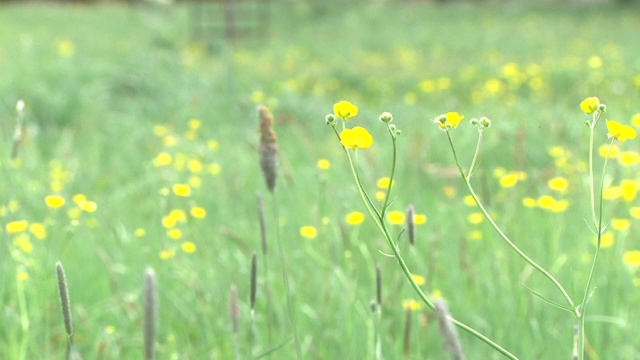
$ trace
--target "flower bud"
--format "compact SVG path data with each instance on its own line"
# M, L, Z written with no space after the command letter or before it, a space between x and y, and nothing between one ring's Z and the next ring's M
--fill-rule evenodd
M470 121L470 124L474 126L478 126L478 119L474 118L473 117Z
M606 112L606 105L604 104L599 104L598 109L599 111L603 113Z
M336 122L336 116L332 114L330 114L326 116L326 124L329 125L334 125Z
M483 128L487 128L491 126L491 120L486 117L482 117L479 121L479 125Z
M387 112L383 112L379 117L379 120L385 123L390 123L393 119L393 117L391 113Z

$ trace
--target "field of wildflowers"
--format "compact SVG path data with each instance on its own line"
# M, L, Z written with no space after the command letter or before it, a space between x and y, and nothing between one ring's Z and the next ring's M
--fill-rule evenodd
M0 359L58 359L67 356L103 359L247 359L251 358L294 359L441 359L446 357L477 359L640 359L640 253L639 146L634 132L640 128L640 43L636 38L640 12L618 5L500 5L404 3L357 3L349 7L292 1L273 3L270 35L211 48L188 41L188 7L8 5L0 6L0 215L3 244L0 251ZM456 321L461 346L455 344L447 314Z

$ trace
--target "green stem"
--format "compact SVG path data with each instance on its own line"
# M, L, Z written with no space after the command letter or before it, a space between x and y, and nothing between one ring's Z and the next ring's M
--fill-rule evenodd
M465 183L471 195L482 212L494 229L507 244L514 251L523 259L550 280L560 291L572 309L574 309L574 314L579 318L580 314L574 303L568 293L555 277L529 257L520 249L509 238L500 228L495 222L484 206L475 192L471 184L469 179L465 174L460 163L449 131L446 131L456 164Z
M381 210L380 215L381 218L384 217L385 212L386 212L390 197L390 192L393 182L395 174L396 164L397 153L397 149L395 137L396 136L392 131L387 123L387 129L393 141L392 168L391 166L390 178L385 197L384 203Z
M274 194L272 198L274 213L276 220L276 240L278 244L280 259L287 302L288 312L292 328L297 358L298 360L302 360L302 354L296 326L295 315L293 309L293 300L291 294L288 276L287 266L284 251L280 234L279 213L275 196Z
M476 147L475 151L471 164L469 168L469 172L467 176L470 179L472 177L477 159L480 149L482 138L482 131L479 131L477 144Z
M579 360L584 360L585 332L585 327L586 309L588 301L593 277L601 244L602 233L603 207L603 180L600 184L599 203L599 212L596 224L597 238L596 248L584 293L580 308L581 315L579 319L578 346L578 352ZM604 179L606 166L614 143L614 139L611 140L607 155L605 158L602 171L601 179ZM592 197L594 192L594 179L591 172L590 180ZM593 128L591 134L591 140L590 149L593 149ZM595 207L592 205L592 211L595 217ZM590 158L592 157L592 153L590 153Z
M428 298L413 278L409 269L401 255L399 249L394 243L393 239L388 230L384 222L384 217L376 211L375 207L371 206L369 198L364 190L357 171L357 164L353 162L350 156L349 157L352 173L362 200L370 216L371 216L384 237L405 276L418 296L431 310L436 309L434 305ZM501 354L510 359L518 359L517 357L484 335L467 325L451 317L450 318L455 325L471 334L488 345ZM394 136L392 136L393 150L393 162L396 163L396 141ZM393 179L393 174L391 174L390 179ZM395 165L391 168L395 171Z

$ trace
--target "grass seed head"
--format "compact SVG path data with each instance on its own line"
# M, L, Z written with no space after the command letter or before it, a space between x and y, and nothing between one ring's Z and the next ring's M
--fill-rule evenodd
M69 338L71 338L74 331L72 322L72 318L70 308L70 301L66 277L63 266L62 266L61 262L56 262L56 273L60 299L64 321L65 329Z
M157 317L158 303L156 293L156 278L154 270L151 268L147 268L144 277L144 325L143 332L144 342L145 360L150 360L155 359L155 348L157 324Z
M273 129L273 117L267 108L262 105L258 107L259 122L260 142L259 152L260 154L260 165L269 191L273 193L276 183L278 163L278 148L276 135Z

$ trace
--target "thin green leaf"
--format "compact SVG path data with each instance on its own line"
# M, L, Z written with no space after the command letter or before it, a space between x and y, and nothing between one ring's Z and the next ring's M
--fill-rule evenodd
M567 311L574 314L574 310L570 308L546 298L544 296L530 288L523 284L522 285L533 294L549 304L557 308Z

